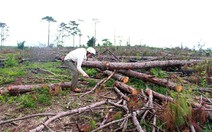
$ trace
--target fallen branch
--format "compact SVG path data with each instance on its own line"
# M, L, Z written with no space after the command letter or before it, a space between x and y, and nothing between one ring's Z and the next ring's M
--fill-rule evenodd
M54 113L41 113L37 114L29 115L27 116L13 119L11 119L3 121L0 122L0 125L8 123L15 121L22 120L35 117L40 116L53 116L57 114Z
M128 101L130 100L130 98L122 93L117 87L114 87L114 89L119 96L120 94L120 98L122 98Z
M131 117L133 115L129 114L125 117L117 120L112 121L97 128L91 131L91 132L95 132L104 128L108 126L122 121L126 119Z
M100 125L100 127L103 126L106 122L109 116L110 112L114 111L113 110L112 107L111 110L110 108L108 112L105 116L104 119ZM123 101L121 100L116 103L119 104Z
M106 78L103 79L96 84L94 88L87 92L81 95L80 97L82 97L90 93L94 92L96 88L108 81L115 73L117 71L114 71L111 75Z
M139 122L138 121L137 117L136 114L137 116L136 112L133 112L132 117L133 124L136 126L136 130L139 132L145 132L141 127Z
M44 124L47 126L48 124L57 119L62 117L76 113L80 113L86 111L87 109L91 109L98 106L105 104L107 101L100 101L102 102L97 102L93 104L80 108L67 111L63 112L60 112L58 113L54 116L50 118L46 121L45 122ZM41 125L37 127L34 129L30 130L30 132L34 132L41 131L43 129L44 129L45 126L42 124Z

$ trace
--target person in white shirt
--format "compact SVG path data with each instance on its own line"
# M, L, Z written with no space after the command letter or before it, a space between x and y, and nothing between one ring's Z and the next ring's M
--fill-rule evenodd
M85 78L89 78L89 76L84 71L81 67L83 60L87 60L87 58L91 58L96 54L96 50L94 48L90 47L86 48L88 49L84 48L79 48L72 51L67 54L64 59L65 64L67 65L70 70L72 76L71 85L71 90L73 90L75 92L80 92L82 91L78 88L77 87L77 86L79 75L80 72Z

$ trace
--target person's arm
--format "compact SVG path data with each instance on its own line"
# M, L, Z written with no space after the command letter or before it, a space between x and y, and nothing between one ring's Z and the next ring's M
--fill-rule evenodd
M85 73L83 69L81 67L83 60L83 58L78 58L77 63L77 70L84 76L82 77L87 77L85 78L90 77L86 74L88 73Z

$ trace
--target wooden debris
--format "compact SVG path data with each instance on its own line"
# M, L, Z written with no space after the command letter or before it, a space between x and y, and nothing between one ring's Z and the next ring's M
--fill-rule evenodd
M117 87L114 87L114 89L119 96L120 94L120 97L128 101L130 100L130 98L122 93Z
M96 86L89 91L81 95L80 97L82 97L86 95L95 91L95 89L106 82L115 74L116 70L111 74L111 75L106 78L103 79L95 85Z

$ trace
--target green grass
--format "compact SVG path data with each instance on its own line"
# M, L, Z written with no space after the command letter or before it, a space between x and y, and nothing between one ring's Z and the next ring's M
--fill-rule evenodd
M18 96L13 96L7 95L9 94L2 96L4 95L0 95L0 103L5 103L12 104L18 107L19 108L35 108L39 105L47 105L47 106L51 105L52 100L52 96L49 94L48 89L36 89L38 90L34 90L32 94L22 94Z

